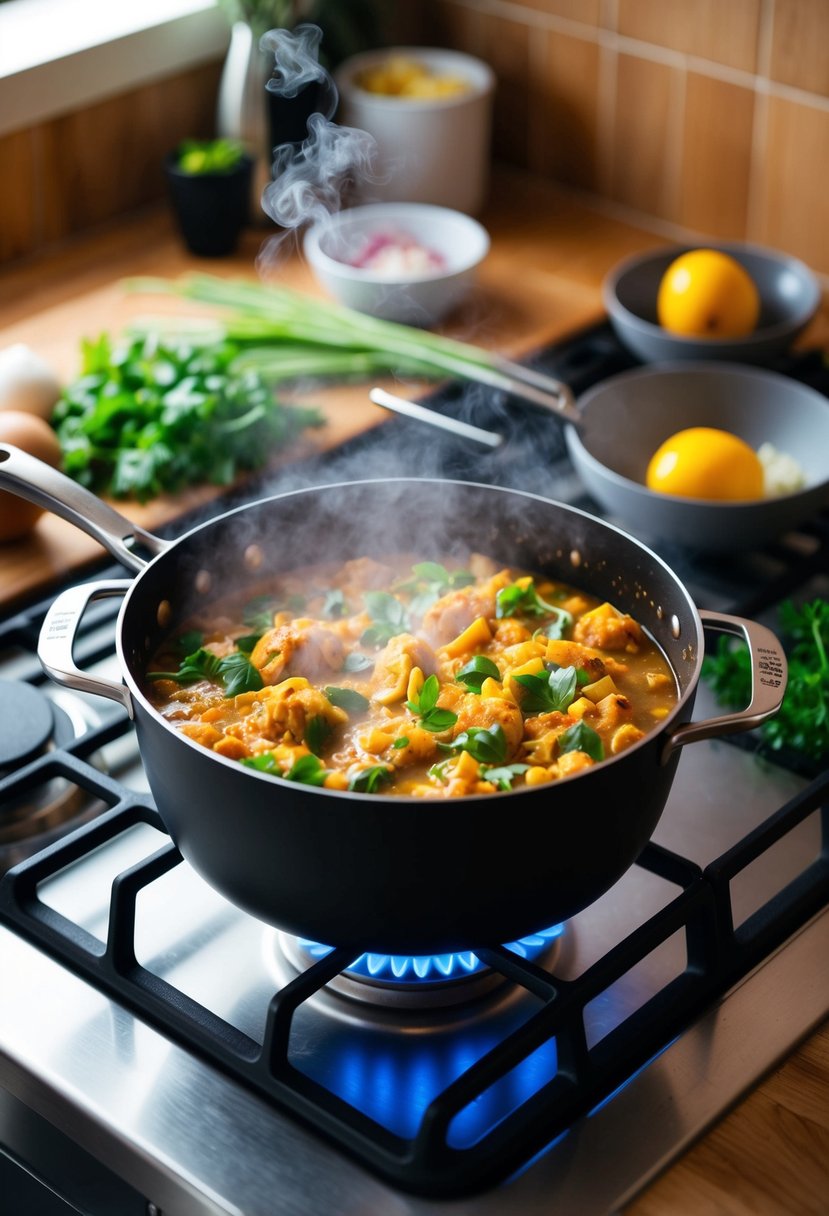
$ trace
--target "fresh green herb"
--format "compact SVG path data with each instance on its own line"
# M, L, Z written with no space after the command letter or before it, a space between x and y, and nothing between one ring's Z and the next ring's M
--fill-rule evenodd
M199 680L223 683L226 698L248 691L255 691L264 687L259 672L251 663L247 655L238 650L222 659L203 647L183 659L177 672L147 672L148 678L153 680L168 679L183 684L193 683Z
M542 636L554 640L563 638L566 631L573 624L573 617L567 610L555 608L556 614L553 619L547 622L534 631L533 637Z
M396 590L411 594L412 598L408 609L415 615L422 616L432 604L450 590L470 585L475 581L474 575L466 570L449 571L445 566L435 562L423 562L412 565L413 577L397 585Z
M557 737L559 752L581 751L585 753L597 762L604 759L604 748L600 737L596 731L583 721L580 721Z
M549 637L560 637L567 626L572 623L572 616L563 609L549 603L540 597L532 581L526 582L522 580L501 589L496 595L496 617L500 619L515 616L551 616L555 619L544 628L552 628L553 632L545 635Z
M322 422L319 412L288 408L279 404L264 381L254 372L239 373L231 368L240 347L225 341L201 348L185 344L164 344L157 335L116 345L104 334L95 342L83 342L81 375L65 388L52 418L63 453L63 469L83 486L118 497L133 496L143 501L158 494L201 483L230 484L240 471L261 468L275 449L291 440L302 428Z
M185 632L176 640L176 648L181 655L185 656L194 652L202 648L204 643L204 635L201 631L195 630Z
M244 606L242 617L244 624L253 631L262 634L273 628L273 621L275 610L272 597L263 595L255 597Z
M483 769L482 779L492 782L499 790L506 791L512 789L512 783L516 776L520 775L527 771L530 766L524 763L515 763L510 765Z
M235 639L235 644L238 650L247 655L250 655L263 634L256 632L240 636Z
M232 697L244 692L260 690L264 685L258 670L250 661L247 655L238 651L220 660L219 667L219 675L224 685L226 698Z
M323 715L315 715L308 720L305 730L305 742L311 752L317 755L322 751L332 732L332 727Z
M351 673L358 673L370 669L374 667L374 660L368 656L356 651L352 651L346 657L343 666L344 670Z
M188 175L221 174L229 173L240 164L246 154L243 144L237 140L221 138L207 141L184 140L177 149L177 165L180 170Z
M405 702L407 708L420 718L420 725L429 732L439 733L448 729L457 722L457 715L452 711L438 707L437 702L440 692L440 684L436 675L431 675L425 681L416 699Z
M495 724L487 728L481 727L473 727L458 735L449 744L439 743L439 747L453 754L466 750L473 758L486 765L498 767L504 764L507 754L507 739L501 724Z
M272 752L266 752L259 755L251 757L245 757L241 759L241 764L252 769L274 775L283 776L282 769L278 764Z
M329 619L337 618L344 616L347 610L344 594L341 589L331 589L327 593L322 609L322 615Z
M351 777L348 786L350 791L363 792L372 794L377 792L379 788L393 776L393 769L384 765L376 765L363 770Z
M485 679L490 678L500 681L501 677L500 671L494 662L485 656L477 655L469 662L459 669L455 676L456 681L465 684L468 689L475 692L479 692Z
M409 745L410 741L407 736L400 736L393 742L392 747L396 750L400 750Z
M317 756L313 754L307 754L300 757L284 775L287 780L303 784L315 786L322 786L328 773Z
M326 686L324 690L326 696L332 705L342 708L347 712L362 713L369 707L370 702L365 696L353 689L335 686Z
M762 725L760 731L765 744L773 750L788 749L799 752L811 760L820 760L829 753L829 601L817 598L799 608L788 600L780 606L778 616L781 633L788 644L788 682L782 705L777 715ZM733 708L749 703L751 686L751 661L745 645L735 648L730 638L720 637L714 654L703 661L702 675L710 682L719 702Z
M576 697L578 674L574 665L564 668L556 667L543 674L526 674L514 676L515 681L523 687L521 707L525 713L534 714L550 712L558 712L565 713Z
M302 756L295 762L287 772L283 771L272 753L267 752L257 756L242 758L241 764L252 769L299 783L317 786L323 785L327 775L327 771L317 756L312 754Z
M405 606L391 593L380 591L367 591L364 596L365 606L373 622L363 633L361 641L368 645L382 647L397 635L408 630L409 622Z

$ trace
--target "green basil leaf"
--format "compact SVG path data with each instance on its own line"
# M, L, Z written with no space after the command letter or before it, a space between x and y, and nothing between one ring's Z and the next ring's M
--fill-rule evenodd
M392 778L394 770L386 765L376 765L361 771L350 778L348 788L352 791L358 792L375 793L381 786Z
M500 671L494 662L486 656L476 655L472 660L459 669L455 676L455 680L464 684L472 691L479 692L485 679L490 678L500 681L501 677Z
M315 786L322 786L328 773L317 756L312 754L301 756L284 775L287 780L299 783Z
M581 751L585 753L597 762L604 759L604 750L601 738L595 730L582 720L557 737L559 752Z
M282 776L282 771L273 754L269 752L266 752L256 756L242 758L241 763L245 766L261 772Z
M479 762L495 767L502 765L507 757L507 740L503 728L499 723L487 728L473 727L458 735L449 744L437 743L440 748L454 754L460 751L467 751Z
M263 635L257 632L238 637L234 640L237 649L246 655L250 655L258 642Z
M400 750L409 745L410 741L407 736L400 736L393 742L392 747L396 750Z
M364 712L369 706L369 699L355 690L349 688L334 686L326 686L324 692L331 704L350 712Z
M308 720L305 730L305 742L311 752L317 755L322 751L332 732L332 728L329 722L321 715L315 715Z
M530 766L524 763L515 763L507 766L485 768L482 773L483 779L491 782L504 792L511 789L514 778L526 772Z
M224 685L225 696L229 698L244 692L261 690L263 684L259 671L250 661L247 655L238 650L237 652L219 660L218 674Z

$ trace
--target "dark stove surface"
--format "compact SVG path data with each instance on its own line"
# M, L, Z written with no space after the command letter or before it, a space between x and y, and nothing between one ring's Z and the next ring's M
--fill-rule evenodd
M685 750L673 794L656 836L621 884L569 926L559 956L532 959L492 942L476 952L495 982L496 996L481 995L452 1012L366 1015L327 986L355 963L349 953L322 954L303 971L282 964L273 934L223 904L183 864L140 781L119 777L117 763L101 759L133 738L120 707L109 712L43 751L26 749L21 768L0 778L0 827L9 808L47 783L62 782L84 792L97 811L86 824L24 861L0 884L0 955L26 941L214 1072L304 1126L401 1191L437 1197L477 1194L504 1182L598 1111L612 1106L616 1095L829 903L829 774L801 757L762 759L730 743L704 743ZM511 436L504 448L491 454L442 437L418 424L395 418L324 458L284 471L261 487L261 494L368 476L454 477L521 488L595 511L570 469L558 423L530 406L449 387L428 404ZM681 551L660 550L701 606L764 618L772 625L779 600L829 594L829 520L824 516L765 551L706 561ZM535 364L581 390L633 364L605 325L539 357ZM0 659L7 656L25 697L45 686L33 650L45 603L0 624ZM107 602L89 612L76 655L82 666L111 663L114 608ZM829 377L821 360L809 354L778 367L829 393ZM168 1091L162 1079L156 1111L159 1129ZM0 1019L0 1042L23 1032ZM503 1211L542 1210L506 1201ZM283 1181L291 1162L276 1154ZM573 1212L600 1211L585 1200ZM189 1160L183 1139L178 1158Z

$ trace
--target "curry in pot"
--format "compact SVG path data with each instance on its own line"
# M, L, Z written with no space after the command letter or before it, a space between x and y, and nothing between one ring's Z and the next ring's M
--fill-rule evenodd
M678 699L675 679L662 652L634 618L570 586L515 569L501 568L485 556L472 555L463 567L402 558L380 562L365 556L335 567L318 565L294 570L242 600L228 597L189 621L157 653L147 672L147 696L174 728L203 747L261 772L324 788L442 799L548 784L586 769L628 748L661 723Z

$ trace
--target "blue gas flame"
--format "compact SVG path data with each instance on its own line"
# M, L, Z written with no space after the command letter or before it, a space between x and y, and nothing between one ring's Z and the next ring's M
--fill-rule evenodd
M445 954L416 956L364 953L349 967L347 973L389 983L430 983L472 975L486 968L472 951ZM561 923L510 943L506 948L530 961L538 958L565 929ZM331 952L331 947L305 939L298 939L300 948L315 962Z

